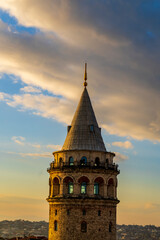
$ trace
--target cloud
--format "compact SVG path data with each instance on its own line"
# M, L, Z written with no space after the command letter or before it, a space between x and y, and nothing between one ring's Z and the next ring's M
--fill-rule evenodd
M41 90L37 88L30 86L25 86L25 87L20 89L20 91L27 93L41 93Z
M37 144L31 144L32 147L37 148L41 148L41 145Z
M115 152L116 156L115 157L115 161L118 162L122 162L128 159L128 156L125 155L118 152Z
M20 145L24 145L25 138L21 136L13 136L12 139L14 142Z
M59 150L63 147L60 145L47 145L47 148L50 148L58 151Z
M30 94L25 94L17 95L19 94L12 95L6 94L8 95L0 101L5 101L9 106L14 107L21 111L31 111L33 114L42 116L48 118L56 119L60 122L66 123L70 124L71 118L73 114L73 104L68 100L61 98L39 94L34 95ZM1 93L2 97L5 93Z
M115 146L128 149L132 149L133 147L132 143L130 141L126 141L124 142L112 142L112 145Z
M32 157L38 158L37 157L49 158L47 157L52 158L53 157L51 153L49 152L46 152L42 153L17 153L23 157L27 157L25 156Z
M20 145L32 147L40 150L43 149L51 148L53 150L59 150L63 147L60 145L49 144L47 145L39 145L41 144L27 142L25 138L21 136L13 136L11 139L16 143ZM52 154L50 153L46 152L48 153L17 153L23 156L49 156Z
M145 204L144 208L147 209L159 209L160 208L160 204L148 202L148 203Z
M70 124L73 113L81 92L80 86L82 85L83 71L83 64L86 59L89 62L88 67L88 87L99 123L108 133L120 136L128 136L139 140L148 139L152 141L160 141L160 112L159 108L160 96L160 89L159 78L160 74L159 63L160 52L159 33L159 15L154 9L153 4L148 2L145 7L143 1L128 2L119 0L107 2L100 0L98 4L97 1L76 1L62 0L61 2L48 0L44 1L40 0L35 0L34 3L30 0L19 1L15 0L11 1L8 0L0 2L0 7L8 11L11 15L15 16L20 24L39 28L41 30L31 34L19 32L8 31L8 25L0 21L0 72L14 75L22 80L28 87L16 94L1 93L0 100L5 102L10 106L25 111L30 111L34 114L53 119ZM31 91L31 87L38 89L47 90L51 95L47 96L39 92ZM148 26L148 19L150 19L150 25ZM148 35L147 32L154 33Z

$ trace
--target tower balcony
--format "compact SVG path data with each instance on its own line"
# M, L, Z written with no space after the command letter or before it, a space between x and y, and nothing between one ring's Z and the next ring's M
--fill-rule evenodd
M71 164L67 162L54 163L54 162L51 163L49 168L47 170L48 172L56 170L60 169L59 170L67 169L65 168L73 169L73 170L77 168L83 169L87 168L94 169L104 169L108 170L117 171L119 174L120 172L121 171L117 168L119 167L118 164L112 163L114 164L102 163L97 164L93 163L93 161L85 163L81 163L80 161L78 162L73 163L75 164Z

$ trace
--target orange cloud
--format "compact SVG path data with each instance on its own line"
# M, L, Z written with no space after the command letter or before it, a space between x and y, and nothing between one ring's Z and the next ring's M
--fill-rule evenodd
M126 141L124 142L113 142L112 145L115 146L128 149L132 149L133 147L132 143L130 141Z

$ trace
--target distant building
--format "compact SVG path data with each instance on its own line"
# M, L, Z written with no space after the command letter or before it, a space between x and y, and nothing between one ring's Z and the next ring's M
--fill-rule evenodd
M84 85L84 89L78 106L71 124L68 128L68 132L62 150L54 152L54 162L51 163L48 171L50 175L49 182L49 195L47 199L49 203L49 240L98 240L102 239L111 240L116 240L116 205L120 202L117 198L117 176L119 173L118 167L112 162L115 154L111 152L107 152L101 135L101 130L98 125L87 90L87 73L85 67Z

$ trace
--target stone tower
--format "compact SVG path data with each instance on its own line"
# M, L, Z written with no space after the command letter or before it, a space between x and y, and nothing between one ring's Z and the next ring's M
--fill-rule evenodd
M111 152L107 152L101 135L101 128L99 128L90 100L87 89L87 75L85 67L84 89L79 103L71 124L67 129L68 133L62 149L53 153L54 157L54 161L50 165L48 171L50 175L49 180L49 195L47 199L49 203L49 240L116 240L116 205L120 202L117 198L117 176L119 173L118 167L113 161L115 154Z

